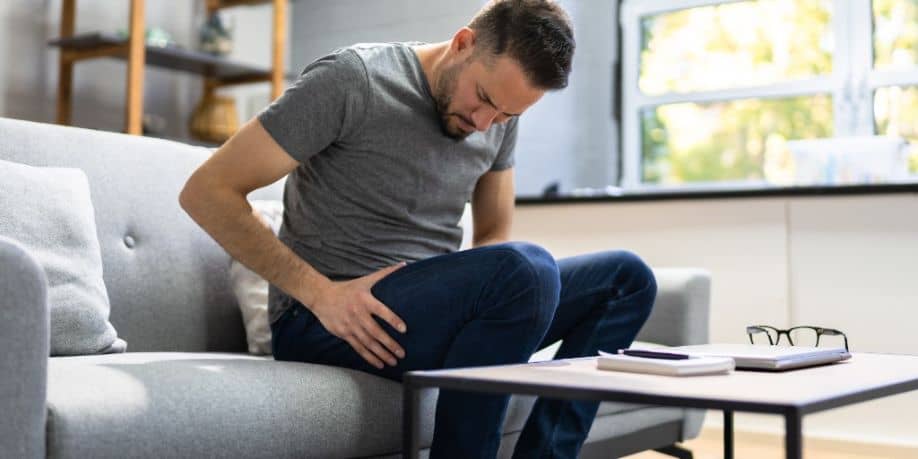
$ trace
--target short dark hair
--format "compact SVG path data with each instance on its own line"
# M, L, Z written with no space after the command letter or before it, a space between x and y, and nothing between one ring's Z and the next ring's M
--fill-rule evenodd
M476 32L476 47L480 46L492 56L508 55L513 58L521 65L531 84L542 89L551 90L567 87L575 45L571 21L566 12L552 0L493 0L473 18L468 27Z

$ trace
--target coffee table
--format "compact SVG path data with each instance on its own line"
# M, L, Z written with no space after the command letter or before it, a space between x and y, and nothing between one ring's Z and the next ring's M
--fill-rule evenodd
M407 372L403 379L403 457L416 458L419 452L418 411L421 389L436 388L478 392L533 395L560 398L608 401L664 406L721 410L724 415L724 458L733 459L733 413L737 411L782 415L785 420L785 453L787 459L801 459L803 450L802 421L805 415L918 389L918 355L854 353L850 361L782 372L737 371L724 375L677 377L596 370L596 357L589 357L522 364Z

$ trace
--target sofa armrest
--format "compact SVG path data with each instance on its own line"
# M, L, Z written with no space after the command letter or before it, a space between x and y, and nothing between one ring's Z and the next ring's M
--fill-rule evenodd
M658 287L657 295L652 313L637 337L637 340L673 346L708 343L709 337L710 294L710 274L705 270L693 268L665 268L654 270Z
M710 273L702 269L690 268L664 268L654 270L658 288L655 304L650 316L638 336L637 340L673 346L709 343L710 290L711 280ZM681 440L685 441L699 436L707 411L698 409L685 409L682 424Z
M47 281L44 271L22 246L8 238L0 236L0 350L0 409L0 449L5 457L42 458L46 457L45 446L47 369L50 344L49 339L49 312L47 300Z

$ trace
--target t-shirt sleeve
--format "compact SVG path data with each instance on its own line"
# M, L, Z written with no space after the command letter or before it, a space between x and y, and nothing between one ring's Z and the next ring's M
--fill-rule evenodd
M515 162L515 151L517 136L517 130L518 118L514 117L506 123L504 134L495 160L492 164L490 171L500 171L514 166Z
M272 137L291 157L302 162L317 154L336 141L345 137L359 127L365 116L368 101L369 85L366 70L362 61L352 50L345 49L334 52L311 63L302 72L293 85L286 89L282 95L257 115L261 124Z

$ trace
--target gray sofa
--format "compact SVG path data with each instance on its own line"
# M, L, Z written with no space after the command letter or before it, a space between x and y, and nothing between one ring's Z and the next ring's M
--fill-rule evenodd
M0 237L0 457L106 458L145 457L396 457L400 451L401 385L364 373L326 366L275 361L269 357L248 355L240 312L228 286L229 256L180 209L177 196L188 175L210 154L207 149L162 140L0 118L0 159L32 165L82 168L89 176L113 325L128 344L127 353L49 358L48 311L44 274L32 257L11 240ZM698 435L704 413L690 410L603 403L582 457L613 457L651 448L661 448ZM691 269L657 269L660 291L655 310L638 339L670 345L703 343L708 337L709 277L704 271ZM507 415L501 456L508 456L533 399L514 396ZM422 399L422 446L429 445L436 394L433 390ZM280 199L282 190L279 183L253 193L253 199ZM16 218L1 208L1 218Z

